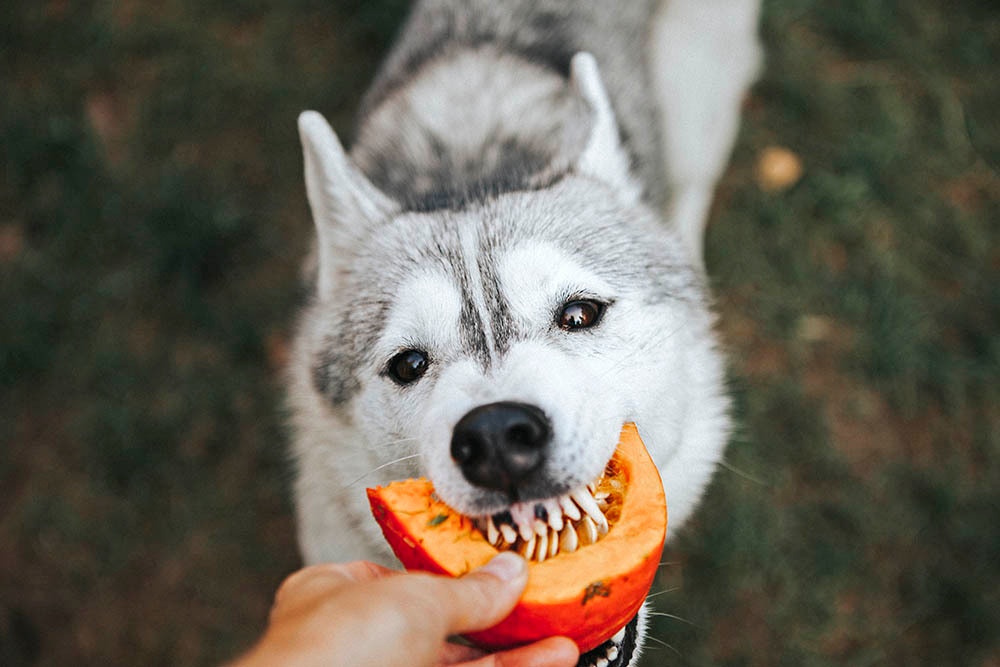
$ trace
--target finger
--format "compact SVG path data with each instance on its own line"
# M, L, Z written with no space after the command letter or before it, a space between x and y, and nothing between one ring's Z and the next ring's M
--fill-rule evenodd
M579 658L579 649L573 641L565 637L553 637L522 647L488 655L473 661L463 663L462 667L575 667Z
M288 576L281 584L275 595L276 603L291 596L320 592L331 592L344 584L375 579L400 574L396 571L367 561L356 561L345 564L335 563L326 563L305 567Z
M448 603L446 612L447 632L452 633L462 633L485 629L497 624L513 610L527 583L527 562L514 552L502 552L491 560L487 565L458 579L440 581L451 590L446 591Z
M457 579L428 574L412 574L377 583L381 593L376 597L395 614L405 616L408 625L423 628L423 633L439 646L447 636L492 627L510 613L527 584L527 565L523 558L513 552L503 552L482 568Z
M486 651L470 646L447 642L442 648L440 654L440 662L444 665L450 665L463 664L486 655Z

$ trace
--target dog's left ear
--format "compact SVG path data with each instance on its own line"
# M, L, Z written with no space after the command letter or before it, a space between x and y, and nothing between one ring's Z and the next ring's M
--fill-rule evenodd
M571 62L571 82L590 107L592 114L592 124L587 144L575 164L575 171L595 178L614 188L628 203L637 203L641 197L641 186L630 174L630 160L621 143L617 121L599 72L596 60L590 53L581 52L574 55Z
M398 208L395 202L375 186L350 160L334 132L322 115L314 111L306 111L299 115L298 126L304 150L305 179L308 198L317 232L318 272L317 288L320 298L326 298L333 291L339 261L369 228L389 218Z

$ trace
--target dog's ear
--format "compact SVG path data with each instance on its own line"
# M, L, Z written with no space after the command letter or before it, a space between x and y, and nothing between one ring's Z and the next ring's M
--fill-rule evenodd
M317 251L318 259L317 291L321 298L327 297L333 289L337 256L348 249L358 238L364 228L385 220L399 209L395 202L377 188L349 159L336 135L322 115L314 111L305 111L298 117L298 127L304 151L305 178L307 194L318 236Z
M601 78L595 58L588 52L578 52L571 60L571 83L591 108L592 124L587 143L575 164L575 171L593 177L616 189L627 202L637 203L641 196L641 188L630 172L630 160L621 143L617 120Z

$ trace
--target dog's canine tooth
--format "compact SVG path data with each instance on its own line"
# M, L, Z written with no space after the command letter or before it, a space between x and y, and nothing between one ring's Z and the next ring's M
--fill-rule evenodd
M627 625L621 628L616 634L612 636L611 641L618 645L622 644L624 640L626 632Z
M487 522L487 540L492 545L497 545L500 539L500 533L496 526L492 517L488 517Z
M587 545L595 543L599 536L597 527L594 521L588 516L584 516L578 524L577 531L582 545Z
M561 552L572 553L579 547L579 542L576 530L572 524L567 522L564 528L560 534L559 544Z
M559 498L559 504L566 516L573 521L579 521L582 515L579 508L574 503L568 495L564 495Z
M596 522L600 522L603 518L606 521L603 514L593 498L589 493L585 492L582 489L570 494L575 503L591 518Z
M559 532L553 528L549 532L548 538L549 546L549 558L556 556L559 552L560 541L559 536Z

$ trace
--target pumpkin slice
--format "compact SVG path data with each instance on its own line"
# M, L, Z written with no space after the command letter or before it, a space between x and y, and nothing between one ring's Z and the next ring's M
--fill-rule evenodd
M605 508L608 530L589 544L585 538L572 552L562 551L539 562L530 561L528 586L514 611L497 626L468 636L481 647L496 649L526 644L552 635L570 636L584 653L596 647L614 635L638 612L654 580L665 537L667 518L665 498L659 474L633 424L624 425L617 448L602 478L590 487ZM456 512L439 500L427 479L413 479L367 490L372 511L394 553L408 570L419 570L458 577L492 560L499 549L488 541L481 523ZM500 548L524 548L521 538L510 544L490 532Z

